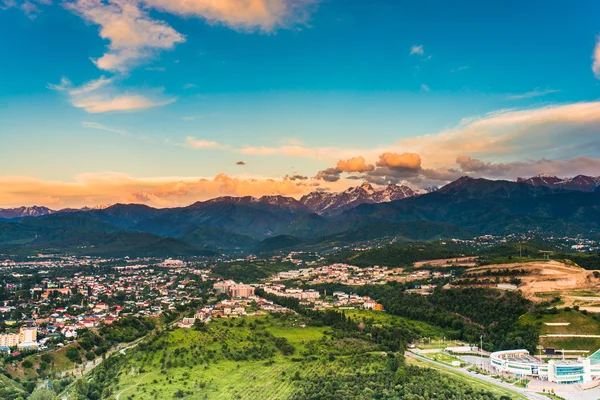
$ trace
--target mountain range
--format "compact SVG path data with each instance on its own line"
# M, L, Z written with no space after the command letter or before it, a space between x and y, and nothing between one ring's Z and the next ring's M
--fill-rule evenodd
M540 175L530 178L518 178L517 182L527 183L536 186L544 186L557 189L576 190L587 192L592 192L596 190L600 187L600 176L595 177L580 175L570 178L561 178L550 175Z
M568 188L544 177L536 177L516 182L463 177L435 191L420 195L406 187L391 185L378 190L366 183L337 194L314 192L298 200L284 196L242 197L224 197L198 202L186 207L158 209L138 204L116 204L105 208L55 211L40 207L22 208L2 211L0 223L0 254L26 254L40 251L92 255L148 255L163 256L212 255L230 252L268 252L283 249L303 249L322 250L384 237L394 237L398 241L423 241L445 238L468 238L476 235L513 233L537 230L547 235L596 235L600 225L600 191L587 185L574 184ZM570 181L585 181L577 177Z
M248 196L242 197L221 197L202 202L195 203L192 207L221 203L234 204L267 204L296 210L309 211L324 215L335 215L359 205L394 201L417 195L410 187L391 184L381 189L376 189L366 182L359 186L350 188L343 192L337 193L318 191L313 192L304 196L299 200L293 198L277 195L264 196L257 198ZM35 217L60 213L70 213L80 211L102 210L111 206L103 205L91 208L87 207L76 209L69 208L57 210L37 206L6 209L0 209L0 219L6 219L28 217Z

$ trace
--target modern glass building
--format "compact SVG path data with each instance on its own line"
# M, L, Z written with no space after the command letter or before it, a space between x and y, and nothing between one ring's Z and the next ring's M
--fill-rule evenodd
M490 355L490 362L493 368L500 372L509 373L518 376L526 376L535 377L559 384L567 384L588 383L595 379L600 379L600 350L587 358L580 358L577 360L551 360L546 363L530 355L527 350L520 349L495 352Z

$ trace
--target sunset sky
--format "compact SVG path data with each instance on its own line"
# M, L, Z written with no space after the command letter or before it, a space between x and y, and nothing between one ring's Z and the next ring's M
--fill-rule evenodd
M463 175L509 179L543 173L561 176L600 175L600 2L589 0L479 1L303 0L0 0L0 207L41 204L55 209L131 201L159 207L182 205L222 195L282 194L298 197L312 190L341 190L366 180L376 185L396 183L418 188L444 184Z

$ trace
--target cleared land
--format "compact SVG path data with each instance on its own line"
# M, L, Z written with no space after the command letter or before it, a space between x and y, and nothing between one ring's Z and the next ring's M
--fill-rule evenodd
M523 295L535 301L542 301L554 296L559 296L563 299L564 307L578 305L583 309L600 312L600 277L596 277L594 271L586 270L576 265L571 265L555 261L546 261L542 262L533 262L490 265L469 269L468 273L485 276L496 271L509 270L526 270L527 274L518 276L522 283L518 286ZM583 292L587 296L582 296ZM586 303L582 307L581 303Z

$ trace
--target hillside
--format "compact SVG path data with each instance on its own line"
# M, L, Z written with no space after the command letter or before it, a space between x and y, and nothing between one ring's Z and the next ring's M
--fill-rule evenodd
M309 319L298 315L247 317L240 319L217 319L197 329L172 329L160 333L122 355L113 356L86 377L86 385L74 384L61 394L68 399L75 399L83 390L110 399L134 398L139 400L182 398L226 399L306 399L329 398L362 399L370 397L372 393L386 392L391 399L403 396L418 396L425 391L432 391L457 400L477 399L494 400L513 392L497 387L473 386L465 381L432 370L405 365L397 341L412 335L400 319L389 318L373 321L365 311L361 329L356 323L349 321L338 325L314 326ZM395 340L385 332L396 332Z

